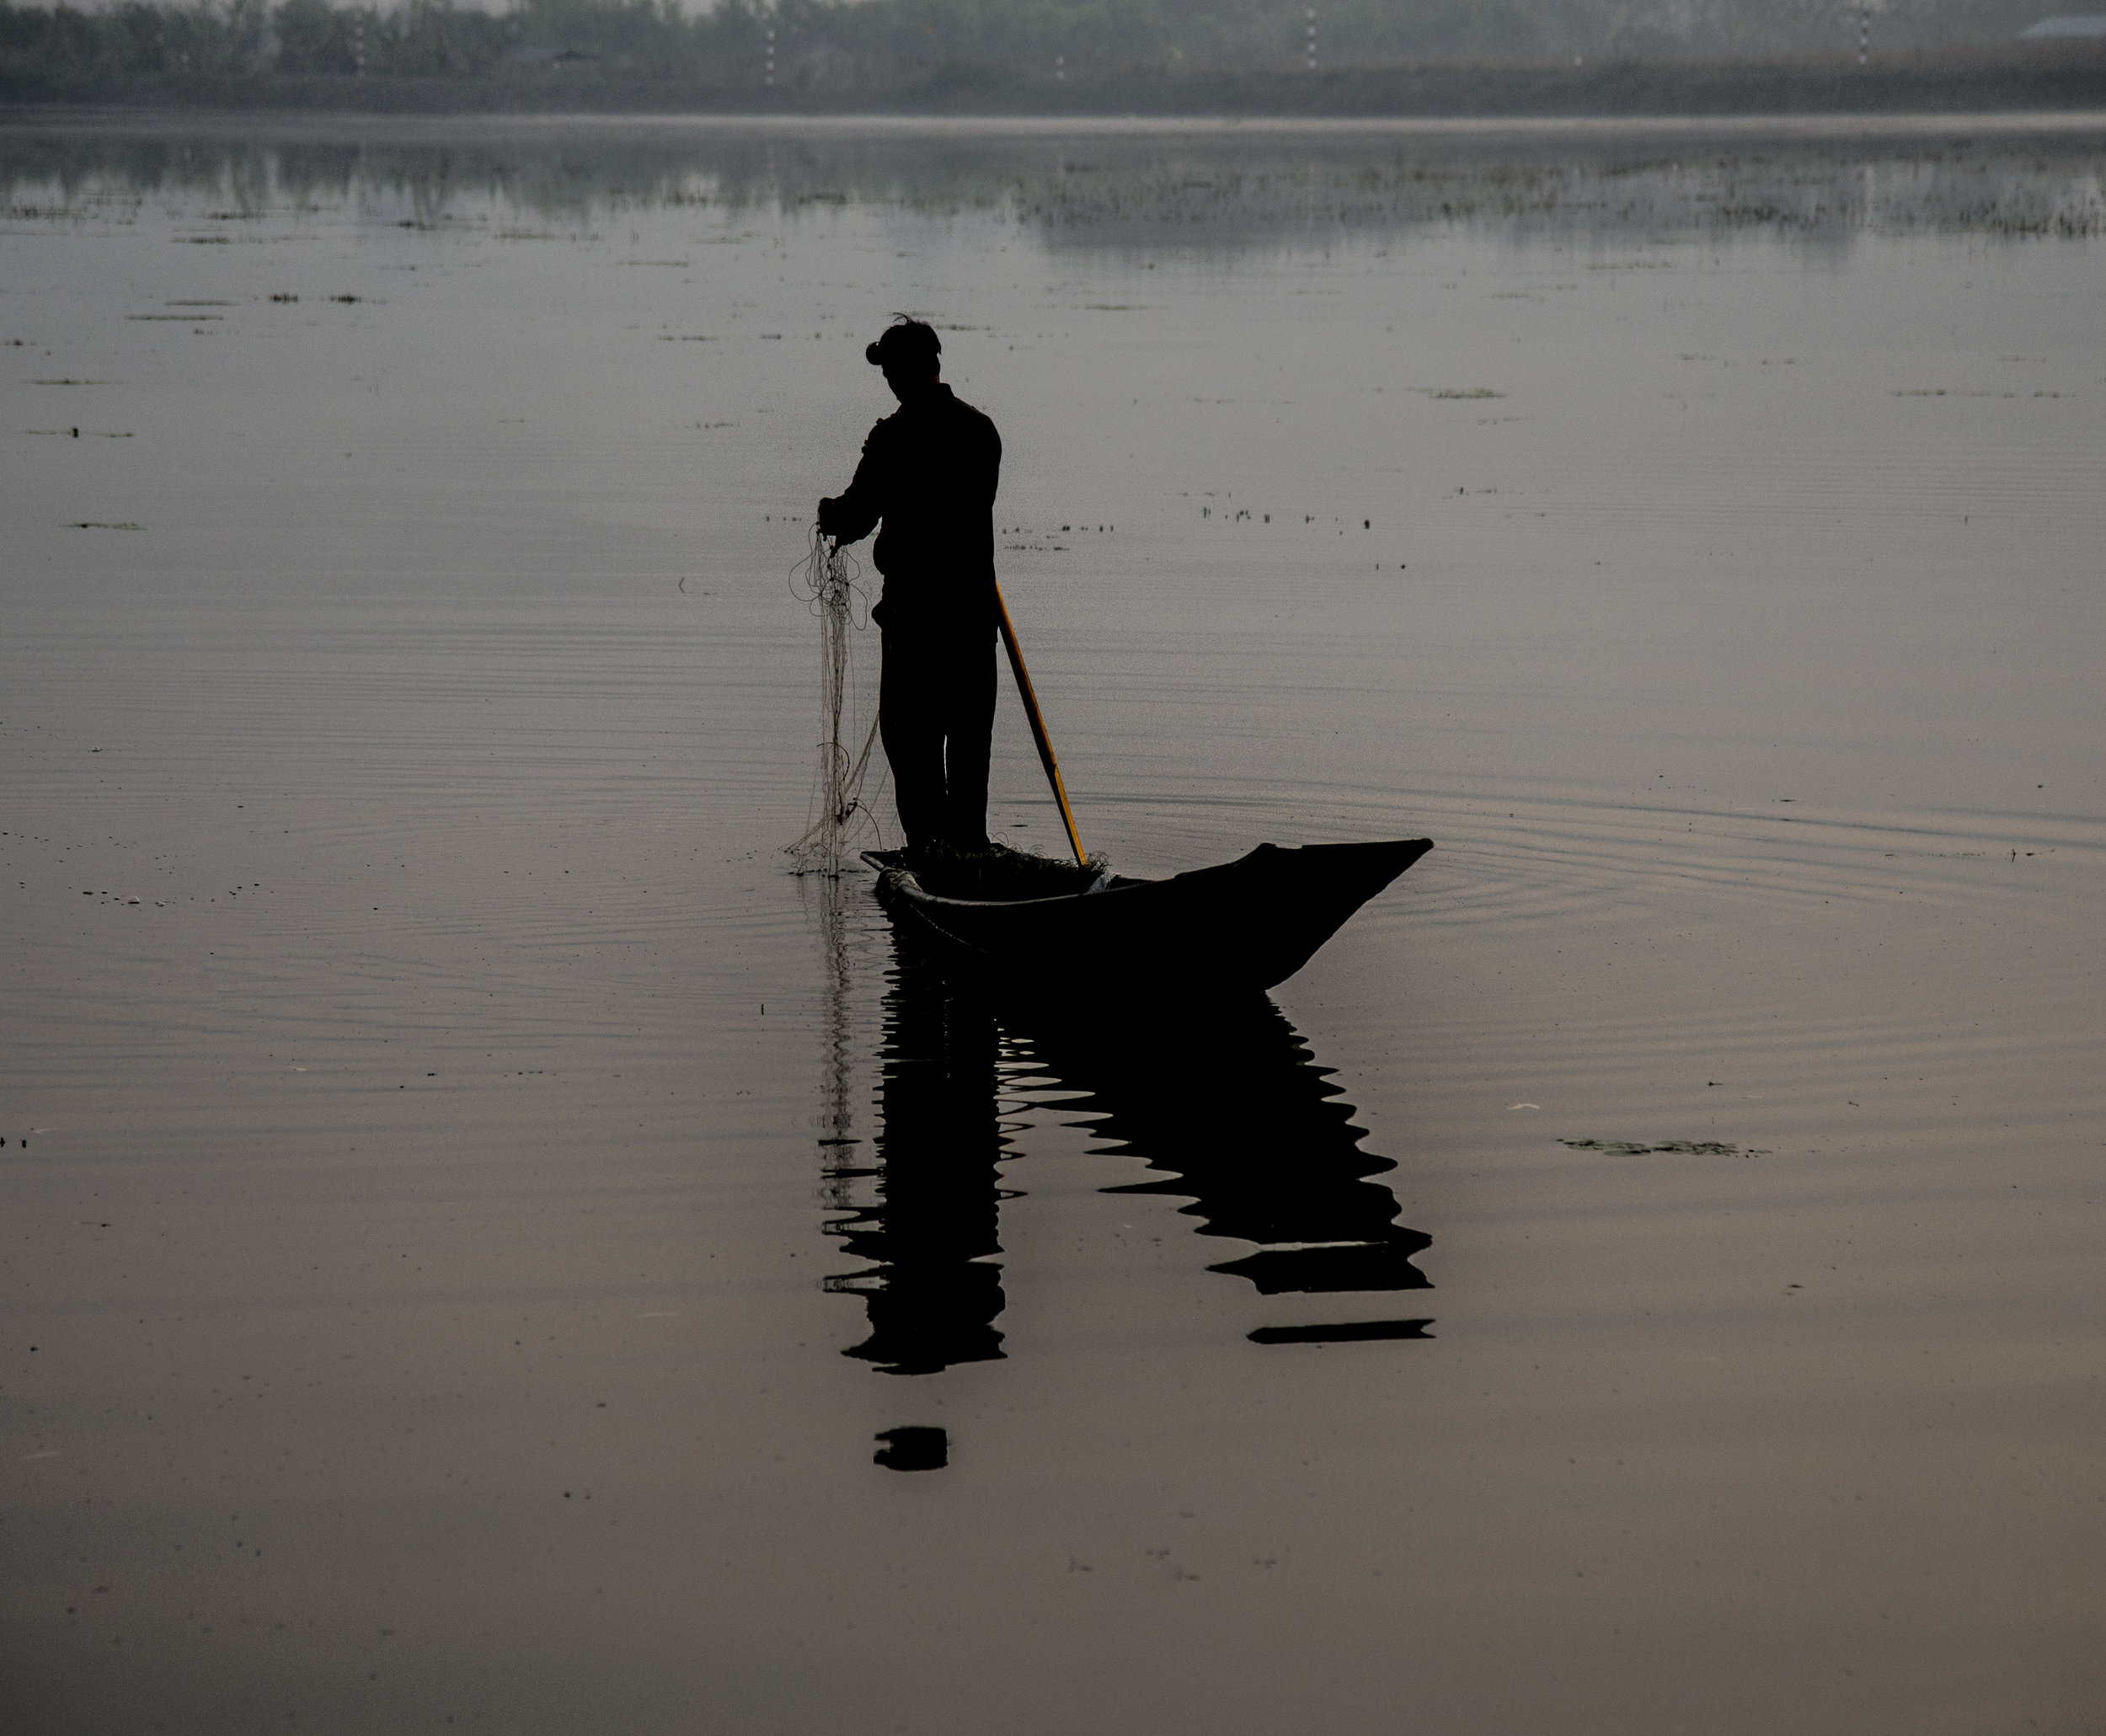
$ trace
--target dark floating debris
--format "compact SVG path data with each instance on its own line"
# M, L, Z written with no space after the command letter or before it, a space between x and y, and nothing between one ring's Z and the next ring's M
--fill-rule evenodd
M1397 1340L1427 1340L1432 1336L1426 1329L1435 1322L1430 1319L1414 1319L1258 1328L1248 1335L1250 1341L1262 1344L1315 1343Z
M913 1425L897 1428L878 1434L874 1439L887 1444L874 1456L874 1464L898 1472L917 1472L946 1468L948 1462L948 1438L944 1428Z
M1722 1142L1677 1140L1647 1142L1560 1138L1557 1142L1570 1149L1626 1155L1669 1153L1692 1155L1740 1155L1740 1148L1734 1145Z

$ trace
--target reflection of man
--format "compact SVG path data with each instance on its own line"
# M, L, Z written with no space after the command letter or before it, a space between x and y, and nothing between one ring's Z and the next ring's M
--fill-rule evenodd
M884 632L879 724L909 850L985 846L990 741L996 696L992 506L1002 454L999 435L987 416L959 400L938 377L941 341L929 325L902 318L866 350L902 407L873 427L849 489L818 505L818 529L844 544L859 540L882 520L874 558L886 583L874 614Z
M828 1290L862 1295L868 1311L869 1336L844 1353L896 1375L932 1374L958 1364L1002 1359L1003 1333L994 1325L1007 1306L999 1263L1000 1163L1008 1143L1002 1130L997 1094L1000 1034L992 1006L970 991L957 993L933 963L895 947L895 969L884 1000L879 1123L873 1150L878 1173L875 1199L827 1227L867 1269L827 1279Z

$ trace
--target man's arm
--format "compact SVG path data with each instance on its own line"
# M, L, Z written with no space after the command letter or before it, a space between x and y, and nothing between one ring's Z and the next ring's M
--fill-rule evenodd
M816 518L820 532L843 544L852 543L869 535L883 515L885 465L881 424L865 441L861 458L848 489L842 495L820 500Z

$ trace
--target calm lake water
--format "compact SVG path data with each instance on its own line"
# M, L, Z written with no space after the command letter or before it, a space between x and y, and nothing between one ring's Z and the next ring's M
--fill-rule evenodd
M2106 890L2106 117L1852 125L1328 128L179 120L2 127L0 873L7 963L1 1012L0 1702L20 1731L532 1731L2080 1733L2106 1705L2106 1112L2100 905ZM948 378L1002 429L1002 572L1088 842L1130 873L1173 873L1276 843L1430 835L1439 846L1255 1014L1054 1016L977 1000L900 951L861 872L835 885L789 873L818 730L818 628L786 581L888 396L861 349L896 309L942 328ZM1053 852L1061 835L1009 698L994 761L997 831ZM874 688L875 635L857 638L858 740Z

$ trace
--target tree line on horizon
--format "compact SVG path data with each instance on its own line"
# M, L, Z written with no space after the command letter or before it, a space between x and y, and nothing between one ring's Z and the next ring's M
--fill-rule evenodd
M322 0L128 0L95 10L0 3L0 92L13 85L196 75L225 77L561 77L584 66L602 77L734 88L764 83L772 31L776 82L786 87L873 84L943 67L978 66L1080 77L1101 71L1307 70L1307 0L725 0L691 15L675 0L519 0L501 13L436 0L335 4ZM1853 51L1863 0L1317 0L1317 59L1323 69L1448 61L1486 64L1716 56L1754 59ZM1884 0L1873 9L1874 40L1882 51L2006 42L2051 8L2035 0Z

